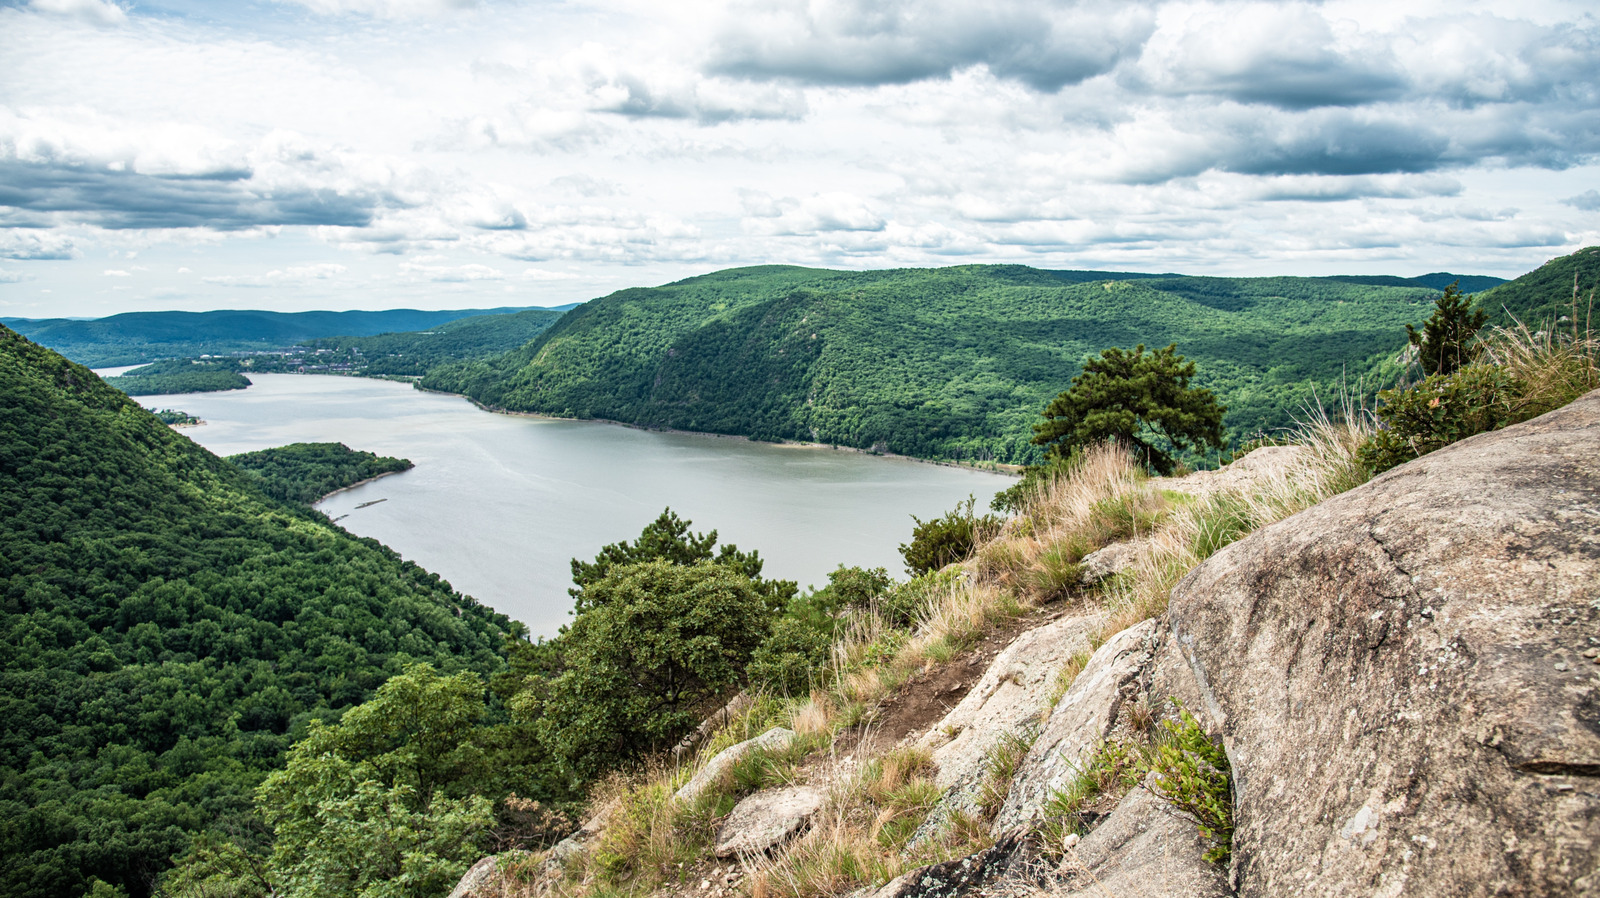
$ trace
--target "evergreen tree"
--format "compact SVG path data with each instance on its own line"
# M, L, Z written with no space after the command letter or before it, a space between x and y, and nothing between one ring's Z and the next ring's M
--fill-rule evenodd
M1460 290L1457 282L1448 286L1443 294L1436 300L1434 312L1419 332L1408 323L1406 327L1410 344L1417 348L1419 362L1425 375L1449 375L1473 359L1476 351L1475 343L1477 333L1488 320L1485 311L1472 309L1471 298Z
M1160 474L1170 473L1176 465L1175 452L1207 446L1219 448L1223 445L1222 417L1226 410L1208 389L1189 387L1196 366L1177 353L1175 344L1147 354L1142 343L1132 353L1115 347L1104 350L1099 358L1089 360L1067 390L1059 394L1042 412L1045 422L1036 425L1032 443L1048 447L1048 459L1067 459L1074 451L1097 442L1116 441L1131 448L1148 467Z

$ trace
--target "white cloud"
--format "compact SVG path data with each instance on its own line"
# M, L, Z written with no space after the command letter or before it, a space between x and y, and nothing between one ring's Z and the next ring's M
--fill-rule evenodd
M253 288L291 286L305 284L313 281L333 279L348 270L344 265L333 263L318 263L309 265L275 269L259 275L234 275L206 277L202 279L205 283L223 286Z
M277 2L298 5L318 14L330 16L349 15L358 15L390 19L399 19L439 15L473 9L479 6L477 0L277 0Z
M103 0L31 0L30 8L36 11L49 14L70 17L98 26L114 26L126 24L127 16L123 8L117 4Z
M32 280L34 276L17 271L12 271L4 269L0 269L0 283L19 283L28 280Z
M117 270L113 269L103 271L103 276L122 277L131 277L131 272L124 270Z

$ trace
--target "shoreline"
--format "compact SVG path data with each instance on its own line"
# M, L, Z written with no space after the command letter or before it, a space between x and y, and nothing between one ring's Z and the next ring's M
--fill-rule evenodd
M414 383L413 388L423 392L462 398L481 410L495 414L552 421L604 423L649 432L740 441L788 449L842 451L890 459L1020 477L1024 466L989 462L970 462L930 459L833 444L787 440L774 441L758 440L743 435L714 433L644 425L610 419L566 417L507 409L486 404L465 395L427 388Z
M400 474L413 469L416 465L412 466L400 471L391 471L382 473L375 476L358 481L330 492L321 496L311 504L313 508L330 497L340 493L349 491L392 475Z

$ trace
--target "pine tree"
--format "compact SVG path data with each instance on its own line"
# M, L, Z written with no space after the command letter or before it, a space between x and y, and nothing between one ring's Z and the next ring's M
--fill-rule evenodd
M1162 474L1170 473L1176 465L1175 452L1207 446L1219 448L1223 445L1222 417L1226 410L1210 390L1188 386L1196 366L1176 353L1175 344L1147 354L1142 343L1132 353L1115 347L1104 350L1099 358L1088 361L1069 389L1061 393L1042 411L1046 421L1036 426L1032 443L1049 447L1047 455L1053 459L1066 459L1076 449L1109 439L1130 447L1150 469Z
M1457 283L1452 283L1436 301L1434 311L1420 332L1410 325L1406 326L1410 344L1417 348L1419 362L1425 375L1449 375L1472 360L1476 352L1476 335L1488 320L1485 311L1471 309L1471 298L1460 290Z

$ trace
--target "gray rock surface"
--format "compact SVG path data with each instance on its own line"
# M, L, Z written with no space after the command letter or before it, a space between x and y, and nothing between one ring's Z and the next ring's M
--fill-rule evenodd
M1123 898L1222 898L1231 894L1226 869L1204 859L1211 843L1200 834L1196 823L1142 785L1134 788L1105 820L1068 851L1059 869L1060 880L1049 893L1053 897L1114 895Z
M1100 612L1086 612L1067 616L1021 634L993 660L978 682L947 715L916 739L916 744L930 749L938 770L936 782L947 791L911 842L917 844L941 828L954 810L976 810L977 796L986 773L988 754L1004 734L1020 732L1037 723L1059 670L1073 654L1089 649L1088 634L1104 619Z
M447 898L492 898L500 893L500 876L498 872L498 856L492 855L481 859L472 866L453 889Z
M1468 439L1398 468L1226 548L1190 573L1173 592L1169 630L1188 662L1211 726L1223 734L1236 780L1235 863L1240 896L1393 896L1600 895L1600 667L1585 654L1600 647L1600 392L1528 423Z
M692 802L708 787L717 781L732 764L749 752L759 749L776 751L785 748L794 737L794 733L786 728L774 727L761 735L725 748L710 759L700 771L675 793L675 799L684 802Z
M1080 583L1085 586L1092 586L1133 566L1139 555L1143 541L1135 539L1113 543L1086 555L1081 562Z
M715 852L718 858L761 855L808 828L812 817L823 805L825 797L821 791L804 785L759 792L746 797L737 804L719 829Z
M999 834L1034 820L1052 792L1066 786L1087 754L1111 733L1128 691L1137 690L1144 665L1151 660L1150 646L1158 624L1147 620L1112 637L1092 655L1090 661L1055 707L1014 778L1004 804L998 812L992 831Z

